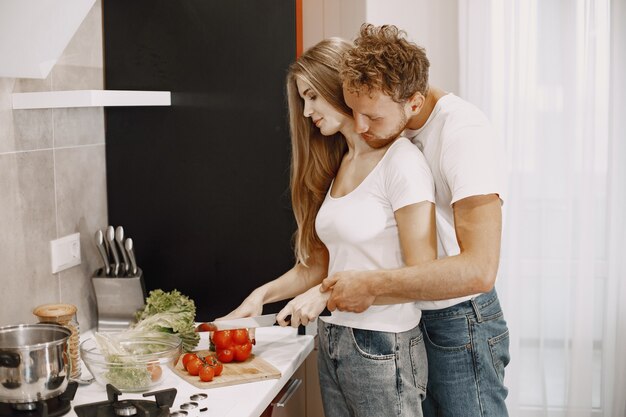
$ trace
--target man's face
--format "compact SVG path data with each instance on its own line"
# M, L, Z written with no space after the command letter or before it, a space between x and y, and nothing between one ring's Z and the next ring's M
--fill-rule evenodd
M346 104L352 109L355 122L355 129L361 136L366 143L373 148L379 148L384 146L396 139L404 130L408 120L407 104L401 104L393 101L391 97L378 90L374 91L370 91L363 89L358 92L350 92L344 84L343 93Z

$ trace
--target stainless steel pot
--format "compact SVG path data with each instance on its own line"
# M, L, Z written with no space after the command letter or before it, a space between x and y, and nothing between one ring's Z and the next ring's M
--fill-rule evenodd
M61 325L53 324L34 324L30 325L19 325L0 327L0 401L10 403L28 403L55 397L64 392L68 384L69 367L68 340L72 332Z

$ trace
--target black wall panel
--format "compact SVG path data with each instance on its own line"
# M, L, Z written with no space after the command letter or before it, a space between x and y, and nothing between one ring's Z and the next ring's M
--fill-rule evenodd
M296 58L295 0L103 0L105 67L106 89L167 90L172 92L172 107L106 107L106 150L109 223L122 226L135 243L138 262L144 271L147 289L178 289L196 300L199 320L207 320L226 313L238 305L252 289L288 270L293 264L291 237L295 227L290 207L288 184L289 140L284 81L288 65ZM283 303L270 306L266 311L276 311Z

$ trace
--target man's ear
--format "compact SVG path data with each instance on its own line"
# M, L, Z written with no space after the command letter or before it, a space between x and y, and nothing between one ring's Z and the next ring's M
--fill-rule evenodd
M425 102L425 97L419 92L415 92L409 99L409 108L412 115L418 115L421 110Z

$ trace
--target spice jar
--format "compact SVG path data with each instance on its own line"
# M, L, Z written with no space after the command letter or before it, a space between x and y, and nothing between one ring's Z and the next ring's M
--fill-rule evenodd
M54 323L62 325L71 331L71 335L68 342L69 348L69 360L70 378L74 379L79 378L81 374L81 370L79 354L79 349L80 337L79 326L76 315L77 307L71 304L47 304L36 307L33 311L33 314L38 317L40 323Z

